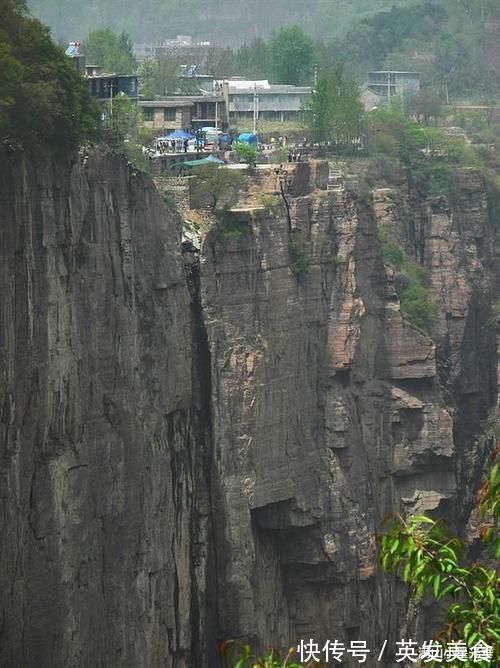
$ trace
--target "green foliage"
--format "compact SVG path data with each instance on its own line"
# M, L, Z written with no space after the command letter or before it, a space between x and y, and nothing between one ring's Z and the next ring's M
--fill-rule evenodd
M454 639L463 639L469 648L480 640L494 648L496 657L500 648L500 581L499 577L500 553L499 521L500 517L500 474L499 449L492 455L492 466L478 496L478 508L482 523L479 536L490 559L483 562L466 563L463 545L456 537L452 536L444 523L422 516L417 516L406 519L398 515L392 518L392 523L387 533L380 537L380 559L384 571L400 574L404 582L409 584L416 599L420 600L427 591L437 599L452 599L448 612L448 625L439 637L444 643ZM471 661L459 664L465 667L473 666Z
M98 125L98 111L88 93L86 82L77 72L72 62L51 39L47 28L29 16L24 0L1 0L0 47L0 139L8 137L21 142L27 148L39 147L55 149L67 149L93 137Z
M396 270L402 270L404 264L406 259L406 255L400 245L389 239L384 235L380 234L379 236L383 258L385 262L392 265Z
M398 7L394 6L388 11L381 11L372 16L364 18L348 32L344 38L330 45L328 55L337 60L340 53L347 67L356 73L364 76L369 69L380 69L389 54L403 49L407 40L419 37L427 42L433 37L441 34L441 27L447 18L446 10L436 3L427 2L415 3L408 6Z
M288 151L286 147L282 146L277 146L271 155L271 160L275 163L283 163L287 162L288 158Z
M257 656L253 654L249 645L247 644L240 645L231 641L226 641L221 644L219 649L223 662L224 668L312 668L315 663L311 662L306 666L293 661L293 657L296 652L295 647L291 647L283 657L280 653L275 650L269 650L264 656Z
M170 35L181 33L218 43L247 40L240 49L207 47L194 57L200 71L208 71L219 77L237 74L250 78L265 78L288 83L307 81L315 62L328 69L341 59L352 76L362 81L369 70L386 69L420 71L424 85L430 84L446 99L447 93L452 101L472 93L483 98L500 93L499 0L433 0L311 0L305 6L302 0L268 0L265 12L259 3L249 3L245 0L232 0L230 11L215 0L144 0L140 4L127 0L89 0L85 4L74 0L30 0L35 13L49 23L57 34L78 36L98 27L109 25L115 31L128 30L137 42L165 39L165 25ZM313 47L314 55L310 58L310 43L299 38L286 40L276 53L285 55L276 62L270 44L261 38L274 28L278 31L291 23L297 24L317 42Z
M211 211L215 213L221 199L227 202L237 195L238 190L244 185L244 177L237 171L215 165L206 165L196 168L193 172L195 178L192 184L192 192L198 202L205 201L209 204Z
M497 225L500 224L500 176L497 171L487 168L483 172L485 182L488 201L488 209L492 220L496 222Z
M244 43L240 48L235 51L233 58L233 63L234 71L250 79L269 78L272 71L272 58L268 42L264 41L261 37L256 37L249 43Z
M301 238L296 235L293 235L289 242L288 246L290 263L290 269L294 275L294 276L299 277L308 272L310 268L312 260L307 250L305 242Z
M240 240L247 236L249 231L248 223L234 218L230 211L226 208L222 208L215 213L217 220L213 230L214 236L217 241L223 245L227 242L233 240Z
M404 319L418 329L428 334L431 332L436 316L436 310L431 300L427 274L424 268L407 255L397 242L388 238L386 230L380 227L378 235L384 262L393 266L399 273L396 283L396 288L400 302L401 314Z
M140 110L135 102L131 100L126 95L118 95L110 101L106 102L104 110L104 127L105 131L104 135L107 142L116 148L122 148L122 143L126 140L135 142L138 136L138 127L140 116Z
M129 141L125 141L120 145L117 148L128 160L134 168L146 172L151 172L151 164L149 158L143 154L141 146Z
M311 75L315 59L315 47L312 38L303 31L298 25L281 28L273 32L268 45L272 59L273 69L273 79L276 83L297 84L304 83Z
M163 191L161 195L162 202L167 210L175 214L179 213L179 208L177 202L175 198L171 193L167 191Z
M477 152L467 146L463 137L448 136L442 129L424 126L404 117L401 107L393 105L391 109L382 109L369 115L368 143L370 154L375 162L386 164L389 159L395 171L399 168L401 174L406 173L410 185L422 197L433 197L439 195L448 195L451 201L457 196L457 174L459 170L471 167L480 167L481 163Z
M357 83L344 75L341 67L337 66L333 69L321 72L307 108L307 118L309 127L317 141L348 141L361 135L364 127L363 120L364 114Z
M281 210L282 204L280 195L267 195L263 194L258 197L259 204L263 207L274 217Z
M240 162L244 162L251 168L255 168L258 154L256 149L248 144L243 142L239 142L234 145L234 149L237 155Z
M84 43L84 51L86 58L86 63L94 65L99 65L103 67L104 71L121 74L129 74L136 71L137 64L133 52L131 39L127 33L123 32L119 34L115 34L110 28L90 32Z
M139 66L138 73L141 85L141 93L147 98L152 98L156 95L164 96L176 93L179 86L180 67L175 59L165 56L161 56L154 59L147 59Z

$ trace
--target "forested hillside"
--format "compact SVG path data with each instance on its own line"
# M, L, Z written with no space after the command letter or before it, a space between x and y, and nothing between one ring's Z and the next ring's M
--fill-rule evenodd
M173 37L177 34L190 34L201 39L209 39L220 44L238 44L258 35L267 35L276 27L288 23L297 23L317 38L328 39L336 34L343 34L359 19L395 5L400 6L411 4L411 0L312 0L306 4L303 0L217 0L145 0L139 3L128 0L94 0L84 3L73 0L30 0L33 13L51 26L56 37L63 38L83 39L90 30L109 25L115 31L125 30L136 41Z

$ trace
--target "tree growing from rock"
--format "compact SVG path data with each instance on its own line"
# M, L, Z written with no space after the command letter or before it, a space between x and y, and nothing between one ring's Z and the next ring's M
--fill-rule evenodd
M409 586L416 600L420 600L428 591L438 600L451 600L446 627L437 638L446 645L463 641L469 654L469 658L458 663L465 668L477 666L477 662L470 659L470 654L475 646L484 644L493 649L493 656L497 657L500 650L500 539L499 531L500 515L500 446L492 454L492 467L478 494L477 509L481 521L479 539L483 544L483 559L468 564L463 543L451 534L445 523L422 516L414 516L406 519L398 515L393 518L391 529L380 538L380 556L383 569L391 573L398 573Z
M244 178L239 172L227 169L214 164L208 164L196 168L194 172L195 179L192 184L192 192L198 203L206 201L212 213L216 212L222 199L226 204L233 199L244 182Z

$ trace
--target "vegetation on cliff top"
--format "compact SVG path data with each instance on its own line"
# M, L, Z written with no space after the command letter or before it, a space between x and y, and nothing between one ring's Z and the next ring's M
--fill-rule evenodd
M41 147L53 149L73 147L94 135L98 122L98 111L88 93L86 83L75 69L74 65L51 39L48 29L28 14L24 0L0 0L2 21L0 27L0 140L7 139L22 143L25 148Z

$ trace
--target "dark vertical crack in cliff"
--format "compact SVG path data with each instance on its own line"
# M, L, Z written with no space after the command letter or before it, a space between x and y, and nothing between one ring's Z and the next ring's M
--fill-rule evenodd
M209 665L216 665L216 648L215 643L217 623L216 604L216 552L213 523L212 484L213 475L211 401L212 392L210 352L205 324L200 291L200 271L199 252L193 248L183 251L184 268L191 301L192 373L193 381L193 402L197 415L197 430L196 441L200 449L198 455L200 464L197 488L200 492L197 502L197 512L192 515L192 536L206 535L207 539L206 546L199 542L192 543L192 563L194 571L191 583L191 603L192 631L195 641L191 647L190 666L202 666L206 660ZM204 601L200 600L199 591L200 586L196 572L203 563L205 564L206 588L206 597ZM207 612L205 620L200 619L202 610ZM200 637L199 630L204 627L204 637Z

